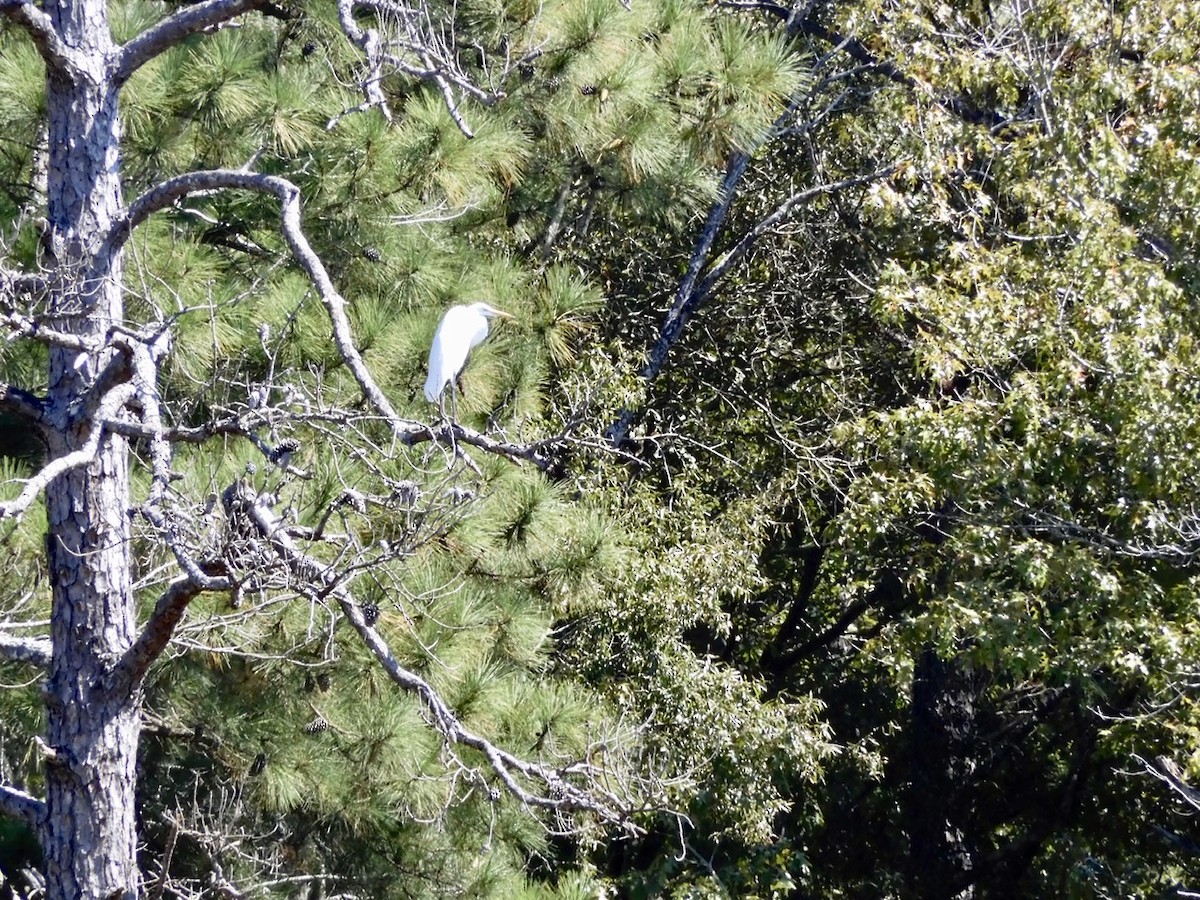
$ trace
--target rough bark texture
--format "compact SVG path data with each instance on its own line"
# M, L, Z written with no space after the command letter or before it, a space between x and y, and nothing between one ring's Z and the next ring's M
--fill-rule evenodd
M49 899L137 897L134 787L139 724L136 691L108 695L106 675L134 639L136 623L129 558L128 469L126 439L106 434L93 461L54 480L47 489L48 530L47 546L53 591L52 657L48 686L47 813L42 836ZM102 337L122 316L120 254L103 251L104 237L121 210L119 134L117 89L109 71L113 53L104 0L48 0L44 10L72 51L72 72L51 72L47 96L50 153L47 199L51 241L58 267L50 299L51 311L63 330L82 336ZM87 354L55 347L50 358L48 409L51 457L62 456L82 446L97 426L92 416L105 391L121 380L116 350Z

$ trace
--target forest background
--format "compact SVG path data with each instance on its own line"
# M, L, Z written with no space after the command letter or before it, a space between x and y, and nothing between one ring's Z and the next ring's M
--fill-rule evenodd
M0 896L33 897L1192 897L1200 889L1199 676L1200 204L1200 5L1184 0L891 2L887 0L541 0L203 0L0 0L0 430L4 491L0 507ZM515 315L471 355L450 423L420 393L431 335L447 307L481 298Z

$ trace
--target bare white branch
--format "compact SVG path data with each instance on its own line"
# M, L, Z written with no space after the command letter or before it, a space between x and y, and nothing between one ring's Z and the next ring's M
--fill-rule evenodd
M343 360L354 376L368 401L389 423L398 437L410 434L418 428L415 424L404 422L373 378L355 345L345 300L336 289L321 259L312 248L301 229L300 190L288 180L275 176L235 170L207 170L187 173L163 182L134 201L110 238L115 244L122 244L132 229L154 212L166 208L184 196L200 192L227 189L239 189L271 194L277 198L281 207L282 229L289 247L317 290L332 323L335 343Z
M442 95L447 110L460 131L469 138L474 134L461 110L461 98L470 97L486 105L495 102L501 95L478 86L458 61L456 49L444 23L435 23L426 3L409 4L385 0L338 0L339 22L346 37L362 51L367 61L367 74L361 85L366 102L349 112L378 107L390 122L392 115L381 87L381 81L388 69L435 85ZM375 13L379 27L363 29L354 15L355 9L368 9ZM343 116L335 116L326 127L332 128Z
M44 638L22 638L0 633L0 658L27 663L44 668L49 667L51 656L51 645L49 640Z
M4 297L6 305L9 297L16 296L41 294L47 290L48 284L45 274L37 273L15 272L0 264L0 297Z
M275 176L237 170L205 170L184 174L163 182L137 198L127 209L124 217L115 225L108 241L118 246L125 241L131 230L155 212L168 208L185 196L227 189L246 190L273 195L280 202L283 233L290 249L310 279L330 318L335 344L343 361L354 376L364 396L400 440L409 445L428 440L441 440L454 446L459 442L518 461L529 461L543 469L549 465L551 451L563 440L552 439L527 446L497 440L456 423L435 427L401 418L370 372L355 344L345 299L337 290L323 262L311 246L301 227L300 190L288 180Z
M105 431L101 423L115 416L117 412L134 394L133 385L119 385L104 396L95 415L96 424L84 445L47 463L42 469L26 481L21 493L13 500L0 503L0 519L12 518L24 513L50 482L66 472L89 464L95 458Z
M694 290L700 304L710 294L712 290L728 273L731 267L743 258L761 237L781 222L797 208L819 196L836 193L886 178L896 171L897 165L891 165L871 173L811 187L793 194L780 203L774 210L751 227L734 246L721 255Z
M340 573L301 550L269 503L272 498L257 494L242 482L227 490L227 503L250 517L304 592L315 602L332 597L394 683L420 698L434 727L449 744L473 748L486 758L492 772L512 795L528 806L564 813L574 811L586 812L634 831L630 816L632 810L629 798L621 797L601 783L601 774L587 758L557 768L521 759L466 728L430 683L400 664L380 634L367 622Z
M0 813L17 818L36 828L40 825L45 815L45 806L44 802L23 791L12 786L0 784Z
M381 87L381 82L383 78L381 36L377 30L362 30L354 17L352 0L338 0L338 19L345 36L362 51L367 60L368 72L362 86L366 102L353 111L362 111L374 107L379 108L389 123L394 119ZM332 129L343 116L336 116L327 123L327 129Z
M1149 774L1162 781L1170 787L1173 792L1195 810L1200 810L1200 791L1188 784L1186 780L1186 773L1172 760L1164 756L1160 756L1151 761L1135 756Z

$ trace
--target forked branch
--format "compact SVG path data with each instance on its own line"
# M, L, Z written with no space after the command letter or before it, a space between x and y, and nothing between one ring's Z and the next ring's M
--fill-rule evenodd
M353 374L365 397L401 439L421 427L402 420L384 393L376 383L355 345L345 300L336 289L323 262L311 246L301 228L300 191L292 182L280 177L238 170L204 170L184 174L164 181L135 200L110 236L110 242L117 246L123 244L132 230L154 212L167 208L185 196L221 190L246 190L273 195L281 206L282 230L287 244L314 286L331 320L335 343L343 361Z
M529 461L545 469L550 463L549 452L556 442L552 440L529 446L499 441L458 424L438 428L401 418L374 378L356 347L345 298L338 292L322 260L312 247L302 229L300 194L298 186L281 177L238 170L203 170L184 174L167 180L138 197L127 209L107 239L113 249L121 246L136 227L154 213L168 208L186 196L225 190L245 190L273 195L280 204L282 229L286 242L315 289L331 321L334 341L342 360L354 376L364 397L389 426L397 438L408 445L436 439L451 443L451 431L455 441L518 461Z
M749 160L745 153L737 153L729 160L721 194L712 207L704 229L691 257L687 271L677 287L674 300L665 318L660 334L640 375L648 383L653 382L663 370L672 349L681 337L690 318L710 297L715 287L724 279L735 264L745 257L760 239L800 206L820 196L834 194L887 177L896 170L896 166L889 166L869 174L818 185L792 194L752 227L710 266L708 260L726 219ZM615 446L623 441L637 413L637 409L625 409L606 432L607 439Z
M97 424L92 430L86 442L78 449L53 459L26 481L19 495L14 499L0 504L0 519L15 517L25 512L47 486L56 478L69 471L87 465L95 458L105 431L100 423L113 417L135 393L133 387L127 384L118 386L103 397L95 417Z
M390 122L392 115L381 87L382 77L390 70L433 84L442 95L447 110L462 133L469 138L474 134L463 116L455 89L464 97L469 96L488 105L497 97L473 82L457 62L455 48L447 43L446 29L436 25L425 2L409 4L392 0L338 0L338 17L343 33L366 57L368 70L362 86L366 102L356 110L378 107ZM381 27L363 29L354 12L367 8L374 13ZM330 121L331 128L340 116Z
M50 17L38 7L28 0L0 0L0 14L4 15L19 25L28 33L43 59L50 69L76 77L80 74L72 48L63 41Z
M118 694L126 692L139 684L151 665L165 649L191 601L202 593L211 588L211 584L199 584L189 575L185 574L174 579L160 597L150 617L136 641L124 655L111 674L107 686L110 691ZM218 585L223 588L229 587L227 581L221 580Z
M332 597L394 683L417 696L425 707L431 724L450 746L467 746L486 757L490 770L513 796L526 805L559 813L584 812L634 831L631 819L632 808L629 801L601 783L601 770L586 758L558 768L521 759L468 729L429 683L400 664L380 634L368 623L341 575L333 567L306 553L284 528L284 523L270 506L271 496L257 494L243 482L226 489L226 506L249 518L294 579L298 588L314 602Z

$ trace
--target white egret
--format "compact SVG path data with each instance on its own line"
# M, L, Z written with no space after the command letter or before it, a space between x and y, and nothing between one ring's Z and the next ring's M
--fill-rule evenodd
M456 419L455 383L466 362L469 352L487 337L489 329L489 319L496 317L511 319L511 315L482 302L454 306L445 313L434 335L429 358L429 370L424 390L426 398L431 402L437 402L444 418L444 388L450 385L452 405L452 417Z

